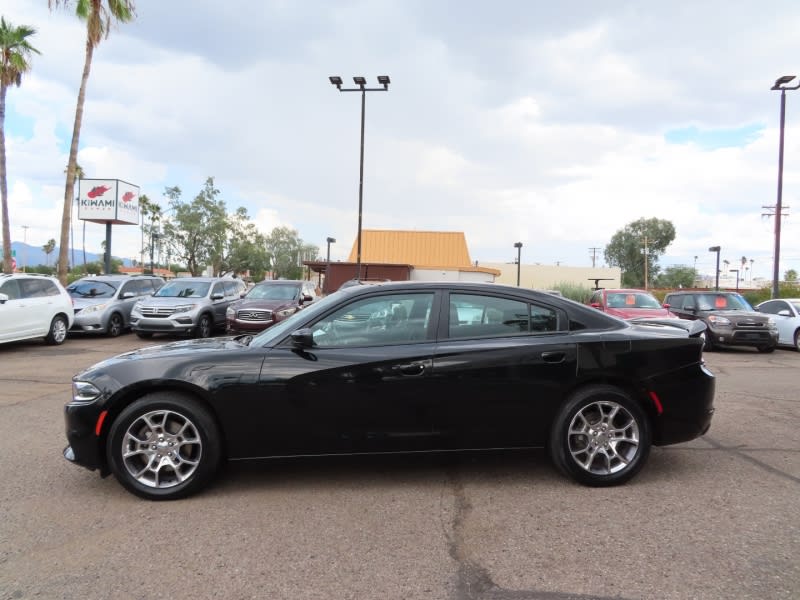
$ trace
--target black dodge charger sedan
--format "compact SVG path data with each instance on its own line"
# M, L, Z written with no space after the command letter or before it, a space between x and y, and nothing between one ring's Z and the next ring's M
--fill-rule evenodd
M211 481L221 461L307 455L547 447L558 470L586 485L605 486L626 482L644 466L652 444L665 445L691 440L708 431L713 411L715 378L704 366L698 324L688 321L628 323L581 304L549 294L492 284L401 282L346 288L256 335L184 341L127 352L94 365L73 378L73 397L66 407L67 459L104 475L112 473L130 492L149 499L174 499L192 494Z

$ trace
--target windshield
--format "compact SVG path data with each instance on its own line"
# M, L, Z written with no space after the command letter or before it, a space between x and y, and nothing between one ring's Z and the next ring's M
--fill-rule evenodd
M153 296L157 297L184 298L201 298L206 296L210 287L210 282L202 282L190 281L186 282L180 281L172 281L161 287Z
M259 284L254 287L246 294L245 298L250 299L279 300L291 300L297 297L300 287L291 285Z
M109 298L113 297L117 289L113 284L103 281L77 281L66 288L71 297L78 298Z
M250 344L252 346L264 346L272 344L285 337L294 330L298 328L297 322L301 320L306 322L325 312L329 307L329 305L335 304L341 297L340 292L334 292L321 300L312 304L307 308L290 316L265 330L253 339Z
M719 310L743 310L752 311L754 310L746 300L741 295L732 293L730 294L716 294L710 293L700 295L696 298L698 310L710 311Z
M662 308L658 300L649 294L643 293L609 293L607 296L607 306L610 308L631 308L658 309Z

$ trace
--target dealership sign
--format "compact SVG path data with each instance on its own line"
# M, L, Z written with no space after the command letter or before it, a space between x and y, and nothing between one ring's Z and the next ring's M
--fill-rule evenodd
M117 179L79 179L78 219L99 223L124 224L139 224L139 187Z

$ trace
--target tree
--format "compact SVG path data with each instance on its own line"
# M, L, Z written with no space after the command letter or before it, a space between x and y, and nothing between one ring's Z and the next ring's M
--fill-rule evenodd
M49 258L50 254L54 251L56 244L55 240L51 238L42 248L46 255L46 265L49 266Z
M170 208L173 212L173 217L164 223L163 238L169 248L175 252L175 257L184 261L189 271L195 276L199 275L204 267L212 263L215 258L223 254L225 245L227 228L227 215L224 201L216 199L220 192L214 185L214 177L208 177L203 188L191 203L185 203L180 200L181 191L177 186L165 189L165 194L170 200Z
M84 66L78 96L67 170L60 238L61 242L59 251L58 276L62 284L67 284L67 254L69 243L69 227L71 220L71 215L80 131L82 123L86 89L90 73L94 49L109 35L112 18L116 21L122 23L131 21L134 17L134 0L93 0L75 0L75 12L79 19L86 22L86 45ZM48 0L49 8L61 5L66 7L71 4L70 0Z
M139 200L139 207L142 218L141 229L142 244L141 245L141 264L145 265L145 252L148 251L152 260L155 237L158 232L163 212L161 208L157 203L150 201L147 195L141 194ZM147 217L149 217L149 224L144 223Z
M254 223L250 221L246 208L241 207L233 215L228 216L228 226L226 248L226 252L215 269L218 272L232 271L236 273L243 273L248 271L257 279L262 279L265 272L269 267L269 256L267 252L265 236L259 232Z
M666 288L687 288L694 287L697 276L697 270L688 266L669 266L657 277L656 282L657 287Z
M276 278L293 279L301 279L303 274L302 260L312 260L318 256L319 252L318 247L304 243L297 231L286 227L275 227L266 238L266 247L273 273Z
M615 233L610 242L604 249L605 260L611 266L618 266L623 270L622 281L623 286L638 287L644 287L645 281L645 260L647 265L648 279L656 279L659 271L658 260L675 237L675 228L670 221L654 218L648 219L643 218L630 223ZM645 255L645 241L647 250Z
M0 202L2 206L3 272L12 274L12 258L9 215L8 210L5 135L4 130L7 87L14 85L20 87L23 75L30 70L30 57L33 53L40 54L38 50L31 45L27 38L35 34L37 30L28 26L13 26L0 16Z
M796 282L798 278L798 274L796 270L794 269L788 269L784 274L784 280L787 282Z

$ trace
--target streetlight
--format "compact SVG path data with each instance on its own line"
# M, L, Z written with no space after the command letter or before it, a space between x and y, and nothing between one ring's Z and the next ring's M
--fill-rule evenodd
M364 145L365 105L365 98L366 92L379 91L388 91L388 87L390 83L390 78L386 75L377 76L378 83L383 87L371 88L366 87L367 83L366 78L359 76L352 77L357 87L353 88L343 88L343 79L339 76L330 76L329 81L333 85L341 92L361 92L362 96L361 101L361 122L360 145L360 165L359 188L358 223L357 240L357 280L360 280L361 274L362 227L363 189Z
M521 286L520 285L520 265L521 253L521 249L523 245L522 242L516 242L513 247L517 248L517 287Z
M708 248L708 252L716 252L716 274L715 287L715 291L719 291L719 277L720 269L719 271L720 254L721 246L713 246Z
M330 247L332 243L336 243L336 239L332 237L326 237L327 246L326 265L326 269L325 273L326 277L324 285L324 290L327 294L329 287L328 279L329 281L330 263Z
M740 291L739 290L739 269L729 269L729 271L737 273L736 274L736 292Z
M794 75L786 75L778 78L770 90L781 90L780 125L779 148L778 184L775 217L775 241L773 275L772 298L779 298L779 269L781 224L782 210L782 187L784 152L785 107L785 90L795 90L800 88L800 83L794 86L788 86L787 84L796 78Z

